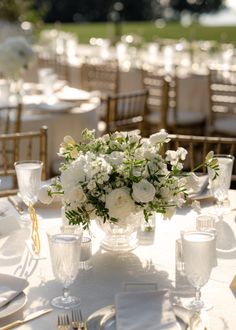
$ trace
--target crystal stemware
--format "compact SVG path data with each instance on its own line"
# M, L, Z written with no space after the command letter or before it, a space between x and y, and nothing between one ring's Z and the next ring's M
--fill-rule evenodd
M21 197L23 201L27 206L34 206L37 201L38 197L38 193L41 185L41 177L43 164L41 161L33 160L25 160L21 161L15 162L15 166L18 184L19 192ZM21 218L22 222L26 224L30 224L31 219L29 214L23 214Z
M234 161L234 156L230 155L220 154L213 156L218 160L219 168L219 174L214 180L213 178L213 174L211 169L208 169L209 177L210 188L213 195L216 198L217 202L217 206L215 209L216 214L221 218L222 218L229 208L228 190L229 190L231 182L231 179Z
M81 246L82 232L81 228L78 228L72 232L68 233L63 231L63 226L59 227L53 227L48 230L47 233L51 258L51 263L53 272L56 279L63 284L63 295L56 297L52 299L51 304L55 307L65 309L71 309L77 307L80 303L79 297L71 296L69 291L69 287L74 281L79 271L80 261L80 254Z
M189 303L186 307L192 310L210 309L213 305L206 304L201 298L201 288L208 282L214 262L215 258L215 236L213 233L200 231L190 231L182 233L182 237L183 250L184 266L185 272L190 283L195 289L195 299Z

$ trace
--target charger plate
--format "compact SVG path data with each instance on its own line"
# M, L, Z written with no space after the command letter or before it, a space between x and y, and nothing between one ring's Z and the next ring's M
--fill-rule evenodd
M85 323L85 329L88 330L116 330L115 307L114 305L110 305L96 311L89 316ZM187 330L188 327L180 318L176 317L177 322L176 323L177 329L180 330Z

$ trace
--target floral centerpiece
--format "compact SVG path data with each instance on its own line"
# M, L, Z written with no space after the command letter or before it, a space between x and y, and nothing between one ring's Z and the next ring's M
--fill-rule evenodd
M34 58L34 53L31 47L25 38L21 36L15 37L10 37L0 44L0 71L8 77L15 79L18 79L24 69L28 69L27 68L29 64Z
M45 203L50 203L55 195L62 195L66 216L70 225L82 224L83 228L88 228L92 219L96 218L101 219L103 223L109 223L117 225L131 222L130 214L143 214L146 221L153 212L163 213L164 218L171 218L177 207L181 207L185 203L188 191L195 188L198 184L198 177L193 173L183 173L183 163L188 152L180 146L177 150L168 150L164 153L164 144L169 142L168 133L161 131L147 138L131 133L117 132L96 138L95 132L85 129L82 134L82 141L77 143L70 135L65 137L58 154L65 159L60 169L61 173L60 177L54 180L51 185L42 187L39 194L39 199ZM210 166L214 171L218 168L211 151L206 157L204 163L199 166Z
M0 44L0 73L2 73L8 81L9 88L10 90L10 86L13 93L16 98L16 102L19 107L21 107L22 99L22 74L28 67L28 66L35 56L33 50L25 38L21 36L16 37L11 37L7 38L4 42Z

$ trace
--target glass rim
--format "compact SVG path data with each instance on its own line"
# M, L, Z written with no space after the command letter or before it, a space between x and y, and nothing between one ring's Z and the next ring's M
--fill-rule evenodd
M213 158L224 158L235 159L235 157L233 155L229 154L214 154Z
M196 234L205 236L209 236L213 238L214 240L215 238L215 237L214 233L213 233L209 231L192 230L190 230L188 231L184 232L183 232L181 236L182 239L185 239L185 236L192 235L192 234Z
M39 164L43 166L43 161L37 160L21 160L14 162L14 166L16 166L20 164L25 164L25 163L29 164L30 163L35 164Z

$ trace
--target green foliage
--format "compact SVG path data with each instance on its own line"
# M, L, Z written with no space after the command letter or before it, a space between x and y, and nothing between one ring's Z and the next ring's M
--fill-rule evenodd
M26 20L28 21L35 22L38 20L39 16L39 12L34 10L34 0L1 0L0 3L0 19L1 19L12 22L21 22Z
M214 40L220 42L236 42L235 26L215 27L210 27L202 26L196 23L187 28L176 22L166 24L162 29L155 26L154 22L124 22L121 27L122 34L137 34L141 36L144 42L151 42L162 38L179 39L184 38L190 41L193 40ZM110 23L90 23L78 24L75 23L71 24L61 24L57 26L60 30L73 33L78 36L79 41L82 43L88 43L91 37L112 38L114 34L114 26ZM54 28L56 25L49 24L45 24L43 28L47 29Z

